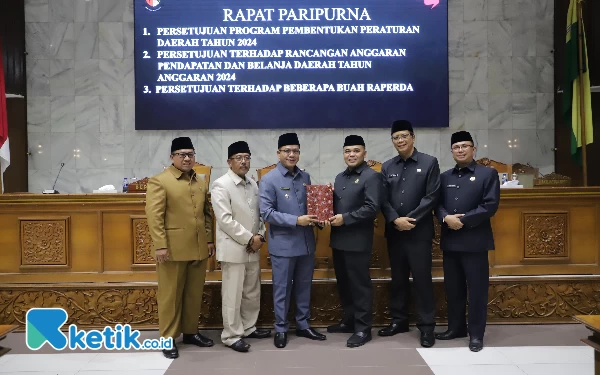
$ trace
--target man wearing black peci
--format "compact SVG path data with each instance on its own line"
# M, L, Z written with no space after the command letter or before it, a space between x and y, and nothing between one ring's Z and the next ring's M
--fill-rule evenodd
M443 253L444 281L448 304L448 331L436 334L436 339L447 340L467 336L466 306L468 293L468 332L470 336L469 349L478 353L483 347L483 338L486 324L489 278L488 250L494 250L494 241L490 219L497 211L499 205L500 187L498 172L494 169L478 165L474 160L476 148L469 132L461 131L453 134L451 138L451 151L457 166L441 174L441 197L436 213L441 226L441 246Z
M328 327L328 332L349 333L353 334L347 341L347 347L359 347L371 340L373 292L369 270L373 243L374 221L380 208L383 192L383 185L381 174L370 168L365 160L366 154L364 139L357 135L350 135L345 138L343 156L348 168L336 176L334 187L334 216L327 222L332 226L331 231L330 246L333 250L333 260L339 294L344 313L344 317L340 323Z
M412 274L417 296L417 310L421 320L416 324L421 332L420 344L424 347L432 347L435 343L434 329L435 325L435 302L431 272L432 260L432 242L434 235L433 211L438 202L440 189L440 172L437 158L417 151L414 145L415 137L411 123L405 120L398 120L393 123L390 136L399 155L383 163L381 172L384 180L385 194L382 205L382 211L386 220L386 235L391 268L390 303L392 323L378 332L379 336L391 336L409 330L409 317L408 313L410 288L409 277Z

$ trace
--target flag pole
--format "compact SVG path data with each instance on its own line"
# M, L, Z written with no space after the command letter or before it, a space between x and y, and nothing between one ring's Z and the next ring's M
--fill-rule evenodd
M587 161L586 138L586 128L585 113L584 100L583 73L584 75L583 66L583 32L584 34L583 26L582 5L580 0L576 0L577 4L578 30L578 48L579 76L578 74L579 85L580 109L579 107L582 127L581 125L582 154L583 180L583 186L587 186L588 177L587 174Z

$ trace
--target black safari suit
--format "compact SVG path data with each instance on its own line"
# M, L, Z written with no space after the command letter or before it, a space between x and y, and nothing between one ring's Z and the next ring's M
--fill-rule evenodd
M465 318L468 288L469 294L469 322L468 326L471 339L483 339L486 324L489 278L488 250L495 250L491 223L490 219L497 211L499 205L500 187L498 172L494 169L479 165L473 161L469 166L459 169L458 166L441 174L441 198L435 213L441 225L441 247L443 251L444 281L448 304L449 330L466 333L467 323ZM444 222L445 215L464 214L460 219L464 226L458 230L452 230Z

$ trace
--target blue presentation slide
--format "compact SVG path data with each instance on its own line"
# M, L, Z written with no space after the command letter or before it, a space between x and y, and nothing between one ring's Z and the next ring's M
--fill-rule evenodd
M136 130L323 128L387 128L396 119L407 119L417 127L449 127L448 78L448 0L244 0L135 0L135 100Z

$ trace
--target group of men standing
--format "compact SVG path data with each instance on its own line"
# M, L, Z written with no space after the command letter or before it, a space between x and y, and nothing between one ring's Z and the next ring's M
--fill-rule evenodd
M330 242L339 295L344 314L342 321L327 328L329 333L351 333L346 346L358 347L371 340L373 295L369 270L376 214L381 211L385 217L387 242L391 268L390 305L392 322L377 333L382 337L409 331L409 278L412 274L416 294L422 347L432 347L436 339L447 340L470 335L469 348L474 351L482 350L486 320L489 274L487 251L495 249L490 220L497 210L499 201L499 179L496 170L477 165L474 160L476 149L470 134L463 131L452 134L451 151L457 166L441 174L437 158L415 150L412 124L400 119L392 124L391 138L398 155L384 163L380 174L367 165L365 141L358 135L347 135L342 148L346 169L337 175L333 186L334 216L323 222L308 214L306 186L311 184L311 175L297 167L300 156L300 141L294 132L279 136L277 152L279 161L274 169L262 177L259 184L247 177L252 154L246 141L235 142L228 147L228 172L213 183L211 198L217 229L213 228L213 219L208 203L208 187L204 177L194 172L195 152L191 139L184 137L173 139L171 150L172 165L149 180L146 209L153 246L153 254L157 260L159 327L161 337L176 339L183 332L183 343L206 347L214 345L213 341L197 332L207 261L215 252L213 231L216 235L216 255L222 266L222 343L240 353L250 350L248 339L270 338L271 330L256 328L260 305L260 278L259 251L268 236L272 273L275 325L274 345L281 349L287 345L289 324L287 319L292 293L296 304L296 336L322 341L327 337L310 327L310 302L316 247L314 228L332 227ZM444 253L444 270L449 322L447 332L434 334L436 309L431 272L435 214L442 227L441 246ZM175 344L171 350L162 350L167 358L178 358L178 350ZM466 315L467 290L469 294L468 331Z

